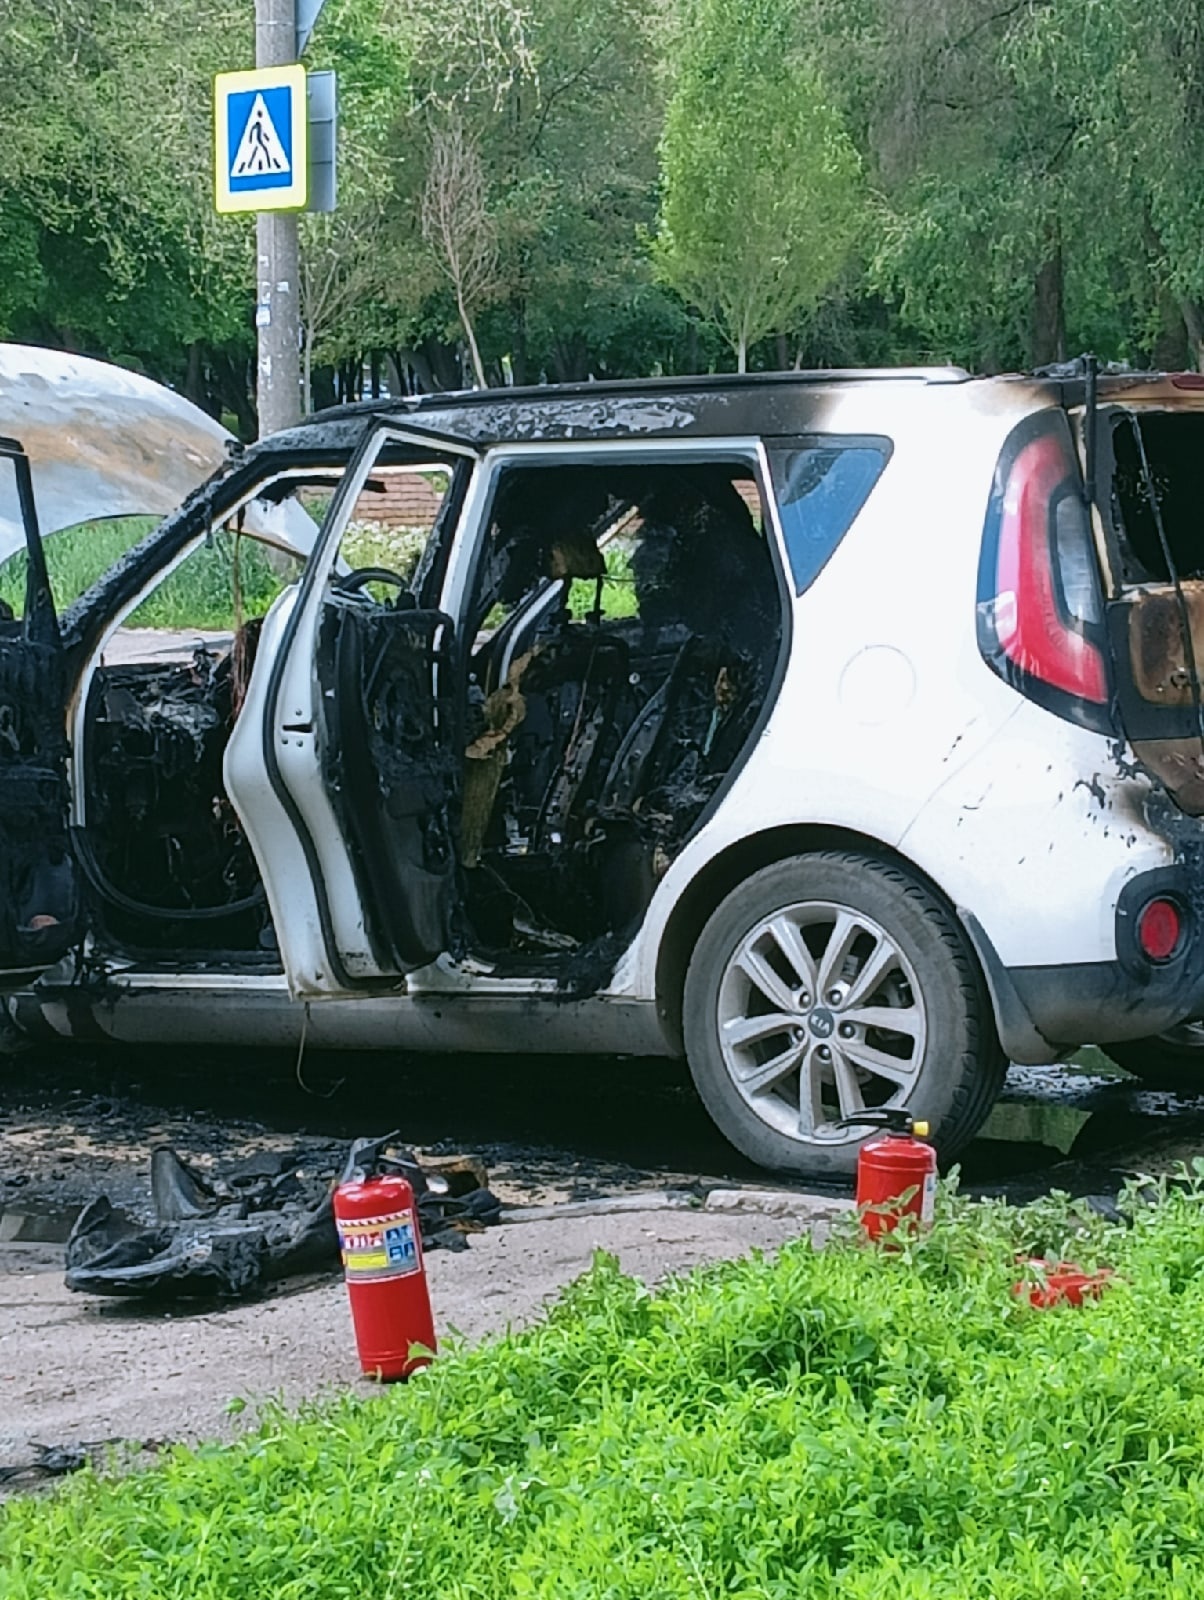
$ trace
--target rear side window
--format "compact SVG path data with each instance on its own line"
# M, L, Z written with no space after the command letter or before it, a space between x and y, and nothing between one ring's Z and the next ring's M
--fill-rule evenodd
M889 458L892 444L885 438L838 439L830 437L769 446L768 452L776 498L796 594L802 594L815 580L859 514Z

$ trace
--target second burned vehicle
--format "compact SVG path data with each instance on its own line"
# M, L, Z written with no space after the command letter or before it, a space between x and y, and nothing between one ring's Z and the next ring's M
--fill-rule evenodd
M1182 1027L1204 1012L1201 719L1194 592L1203 571L1185 489L1204 396L1174 377L1065 375L975 381L954 370L769 376L434 397L334 411L223 460L211 477L67 607L54 606L34 507L53 528L163 493L155 456L181 447L164 424L151 452L136 404L93 408L48 443L13 399L37 353L9 354L0 523L26 540L26 596L0 638L0 895L11 1026L34 1034L148 1040L297 1041L383 1048L685 1054L705 1103L730 1140L767 1167L812 1174L849 1172L866 1130L839 1125L862 1110L901 1105L929 1121L946 1158L973 1136L999 1090L1006 1058L1048 1062L1085 1042L1123 1043ZM181 654L130 644L126 623L181 567L218 543L228 550L233 629ZM435 513L397 561L358 558L355 530L402 482L420 484ZM269 550L276 579L269 602L250 603L245 564ZM63 486L89 440L91 509ZM107 369L76 362L75 379L102 393Z

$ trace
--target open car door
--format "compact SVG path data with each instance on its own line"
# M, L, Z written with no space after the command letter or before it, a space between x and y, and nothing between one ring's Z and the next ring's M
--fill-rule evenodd
M336 493L298 589L282 596L265 621L252 682L225 756L225 785L259 861L290 990L300 998L336 997L391 986L450 947L456 893L458 814L463 752L463 687L455 625L437 606L439 582L477 452L463 441L376 421L356 453ZM340 543L361 492L375 466L441 466L451 481L414 584L376 567L347 572L339 560Z
M0 527L21 528L25 544L25 589L19 617L14 604L0 600L0 979L44 970L65 955L82 933L82 920L76 870L68 835L69 780L65 714L66 689L64 655L37 520L29 460L18 441L0 438Z

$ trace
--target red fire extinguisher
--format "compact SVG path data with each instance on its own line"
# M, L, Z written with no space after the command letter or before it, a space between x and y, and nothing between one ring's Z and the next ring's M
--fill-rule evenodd
M872 1239L895 1228L901 1216L915 1216L920 1226L931 1224L935 1199L937 1161L936 1150L925 1141L929 1131L927 1122L913 1120L903 1108L881 1107L841 1120L840 1127L867 1126L884 1129L883 1137L871 1140L860 1149L857 1169L856 1200L865 1234Z
M402 1174L408 1163L383 1156L381 1140L354 1153L352 1171L334 1191L333 1204L360 1363L365 1374L387 1381L408 1377L413 1370L428 1363L437 1349L413 1188Z

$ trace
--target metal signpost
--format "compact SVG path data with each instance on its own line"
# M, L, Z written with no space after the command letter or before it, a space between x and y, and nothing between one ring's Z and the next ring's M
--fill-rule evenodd
M261 436L296 424L301 415L298 210L334 210L337 101L334 73L308 73L296 59L305 47L325 0L256 0L256 70L219 74L215 81L215 194L218 213L256 212L257 216L257 294L255 319L258 337L257 400Z

